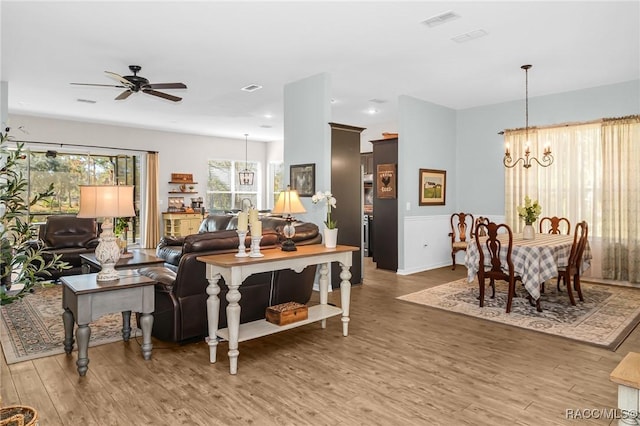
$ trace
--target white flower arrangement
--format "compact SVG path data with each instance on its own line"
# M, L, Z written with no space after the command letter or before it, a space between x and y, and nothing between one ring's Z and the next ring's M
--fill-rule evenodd
M520 217L525 220L525 224L529 225L533 224L538 218L540 216L542 209L540 205L538 204L538 200L532 201L529 196L525 196L525 206L517 206L517 211Z
M319 191L312 196L312 203L316 204L322 201L326 202L327 209L326 218L325 224L328 229L333 229L337 228L337 221L331 219L331 212L332 208L336 208L336 199L330 191Z

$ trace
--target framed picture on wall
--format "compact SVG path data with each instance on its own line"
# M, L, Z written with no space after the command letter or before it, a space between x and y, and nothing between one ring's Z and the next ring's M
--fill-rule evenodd
M378 164L376 172L376 195L378 199L395 199L397 196L396 186L397 182L396 164L393 163L389 164Z
M445 205L446 187L446 170L420 169L419 172L419 205Z
M290 165L290 183L291 189L297 190L299 197L312 197L315 193L315 163L309 163L311 164Z

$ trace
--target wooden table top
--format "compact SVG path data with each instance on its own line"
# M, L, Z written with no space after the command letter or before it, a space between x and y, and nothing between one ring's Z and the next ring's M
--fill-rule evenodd
M121 257L115 265L115 269L139 267L162 264L164 263L164 259L155 256L138 250L132 250L131 252L133 256L129 257ZM101 262L98 262L94 253L89 253L85 254L81 254L80 257L95 266L99 266Z
M218 266L225 267L239 266L251 264L255 264L279 260L294 259L315 256L321 254L328 254L350 252L361 250L354 246L339 245L335 248L326 248L323 244L299 245L296 251L283 251L279 248L261 249L260 253L265 257L235 257L235 253L229 253L201 256L197 257L197 260Z
M134 274L123 274L118 280L106 281L96 281L97 273L85 274L66 276L60 278L62 283L73 291L75 295L115 290L127 288L132 288L155 284L154 280L145 276Z

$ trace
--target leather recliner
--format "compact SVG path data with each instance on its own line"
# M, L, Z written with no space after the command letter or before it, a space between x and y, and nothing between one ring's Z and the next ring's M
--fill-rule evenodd
M68 263L69 268L61 270L49 270L50 276L46 275L41 276L46 279L57 279L62 276L74 275L82 273L80 254L94 253L99 241L99 226L94 218L78 218L72 215L47 216L46 222L39 229L39 240L33 243L43 248L42 257L47 262L51 261L55 255L61 255L60 260Z

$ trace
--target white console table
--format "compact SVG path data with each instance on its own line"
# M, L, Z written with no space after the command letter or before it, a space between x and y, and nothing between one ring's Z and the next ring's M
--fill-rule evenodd
M241 258L235 257L235 253L203 256L196 258L206 264L206 273L209 284L206 291L209 296L207 302L208 327L209 333L210 363L216 363L217 336L229 341L230 374L236 374L239 352L237 343L286 330L321 320L321 327L326 328L326 318L342 314L343 336L348 336L349 310L351 284L349 280L351 278L352 252L360 249L356 247L339 245L330 249L318 244L314 245L297 246L297 251L285 252L278 249L261 250L265 257L253 258L249 257ZM287 269L301 272L306 266L320 264L319 288L320 292L320 304L309 308L308 319L283 326L279 326L263 320L240 324L240 298L239 287L248 276L257 273ZM339 262L342 269L340 275L341 307L327 305L329 280L328 275L330 262ZM226 297L229 304L226 309L228 328L218 330L220 302L219 298L220 288L217 283L222 276L229 289Z

